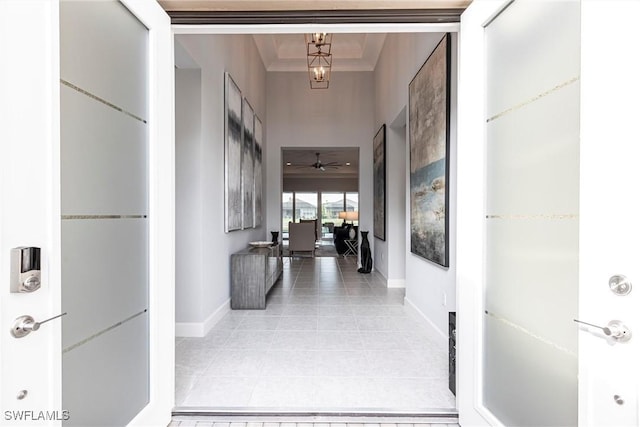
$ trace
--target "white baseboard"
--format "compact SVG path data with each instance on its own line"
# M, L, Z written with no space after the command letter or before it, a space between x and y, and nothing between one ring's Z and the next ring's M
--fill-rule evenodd
M175 329L175 333L176 337L205 337L211 329L230 311L230 299L228 299L223 303L203 322L176 322Z
M406 280L404 279L387 279L387 287L390 288L405 288L406 286Z
M388 279L384 273L383 273L379 270L374 268L375 272L382 276L386 282L387 288L404 288L406 287L406 283L405 279Z
M176 337L203 337L205 336L202 322L176 322L175 329L175 333Z
M446 341L448 341L448 330L447 333L440 330L422 311L405 296L404 300L405 304L405 307L409 308L412 313L421 320L427 323L430 327L434 331Z

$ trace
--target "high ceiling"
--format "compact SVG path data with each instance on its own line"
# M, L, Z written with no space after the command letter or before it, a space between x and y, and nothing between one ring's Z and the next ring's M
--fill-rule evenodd
M170 15L174 24L226 24L241 23L264 24L303 24L369 22L459 22L459 15L473 0L249 0L157 0ZM359 168L358 161L358 149L330 148L283 149L283 173L286 178L309 177L357 177ZM335 33L332 42L333 65L331 71L373 71L387 35L382 33ZM307 71L306 58L306 46L303 34L263 34L253 34L253 36L267 71ZM316 153L320 153L320 162L325 163L335 162L340 165L336 168L328 168L324 171L311 167L317 160Z
M470 4L471 0L308 0L157 0L170 15L174 24L196 25L217 24L233 25L251 23L255 25L273 24L278 25L317 25L332 23L361 23L432 22L436 23L459 22L460 13ZM332 72L349 71L370 71L374 69L385 40L386 35L379 32L360 33L334 32L331 49L333 59ZM307 71L307 47L303 34L293 34L289 30L282 34L275 34L270 31L260 31L253 36L267 71Z
M341 33L332 35L332 42L331 51L333 58L332 71L373 71L387 35L382 33L367 34ZM304 34L257 34L253 36L267 71L307 71L307 49Z

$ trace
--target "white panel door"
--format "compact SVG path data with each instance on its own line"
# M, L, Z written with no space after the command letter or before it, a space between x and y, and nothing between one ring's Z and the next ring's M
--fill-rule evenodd
M64 426L126 425L149 401L149 216L148 173L149 152L148 79L148 29L119 1L82 2L62 0L60 6L60 121L62 285L62 311L68 313L62 320L62 406L73 415ZM93 404L86 405L86 395L92 396ZM126 394L112 391L127 390Z
M66 2L9 0L0 2L0 54L3 59L0 78L0 142L0 332L0 389L1 425L15 425L21 420L27 425L167 425L173 408L174 264L173 44L169 18L155 1ZM24 245L41 248L42 288L32 293L12 293L10 287L10 250ZM64 318L52 320L19 339L9 334L17 317L29 315L39 322L64 311L68 312Z
M638 2L558 0L549 1L475 1L462 16L460 58L458 261L459 374L458 399L461 425L638 425L638 360L640 353L636 336L625 342L608 337L605 333L624 333L575 324L574 318L603 327L618 319L633 333L639 328L636 289L626 296L614 295L608 283L613 275L625 275L632 283L640 280L638 240L640 236L640 204L632 201L640 178L640 169L634 164L638 157L633 100L640 95L637 76L640 63L632 51L640 33L633 21L640 11ZM603 35L616 33L615 44Z

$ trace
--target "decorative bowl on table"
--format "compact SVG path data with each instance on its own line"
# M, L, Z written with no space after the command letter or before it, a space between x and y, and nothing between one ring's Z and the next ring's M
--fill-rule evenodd
M249 242L249 245L255 248L262 248L269 247L274 243L270 241L252 241L254 242Z

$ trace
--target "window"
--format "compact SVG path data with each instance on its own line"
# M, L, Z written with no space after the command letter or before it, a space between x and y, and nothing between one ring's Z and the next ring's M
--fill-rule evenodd
M333 240L333 227L342 225L343 219L339 218L340 212L359 210L359 197L358 192L282 192L282 226L283 240L288 240L288 226L289 222L297 222L308 219L320 219L322 238L326 240ZM353 225L358 225L358 220L349 221L349 223L353 222Z
M349 192L345 194L345 211L348 212L355 211L359 211L359 193L355 192ZM356 220L353 220L353 225L358 225L360 221Z
M335 193L323 192L321 195L321 210L322 216L321 220L322 224L322 238L325 240L333 240L333 228L340 225L343 221L339 217L340 212L344 211L344 203L345 197L343 192Z
M295 212L294 219L297 221L301 220L305 220L316 219L318 216L318 192L294 192L295 208Z
M288 239L288 223L294 221L294 193L290 192L282 192L282 227L283 239Z

